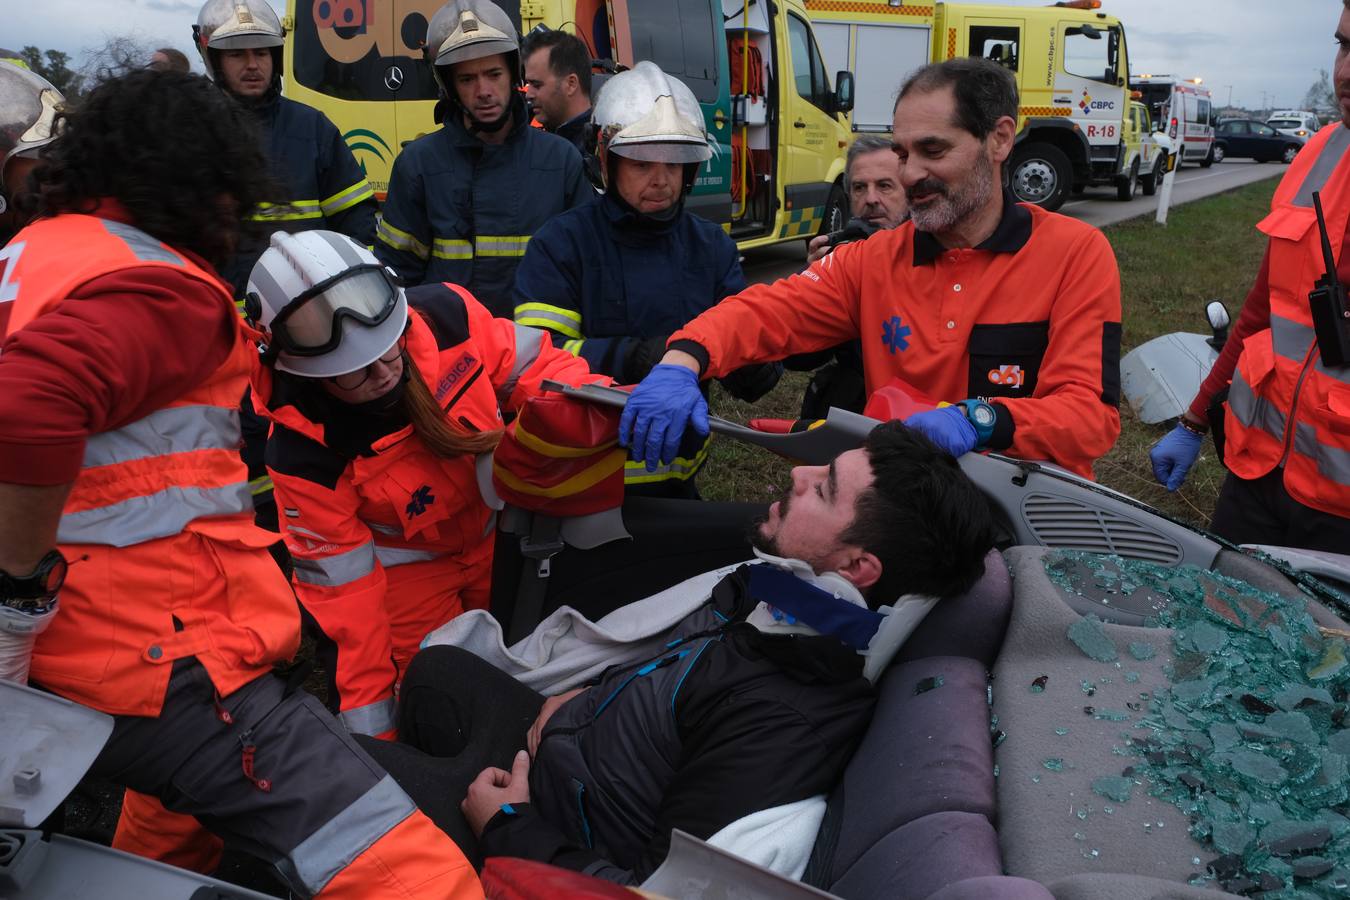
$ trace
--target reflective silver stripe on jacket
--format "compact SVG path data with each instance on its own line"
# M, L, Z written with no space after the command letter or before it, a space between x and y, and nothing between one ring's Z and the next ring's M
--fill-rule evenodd
M86 443L83 466L89 468L200 450L221 449L234 450L238 448L241 436L238 410L212 406L183 406L160 409L119 429L91 436Z
M114 504L62 515L57 538L61 543L85 543L124 547L181 533L190 522L202 518L237 514L252 510L252 497L246 480L235 484L217 488L172 487L149 495L134 497Z
M416 810L414 803L390 776L386 775L367 792L298 845L288 856L276 864L291 884L304 884L312 895L319 893L333 877Z
M321 587L336 587L358 580L374 571L375 557L373 542L368 542L341 554L318 558L305 558L293 554L294 573L297 581Z
M1273 347L1275 354L1297 363L1302 363L1315 337L1315 333L1312 327L1272 314L1270 318Z
M498 390L496 395L504 402L512 395L521 376L537 360L542 343L546 338L546 333L539 329L529 326L516 323L514 327L515 360L512 368L506 380Z
M396 724L396 702L390 697L373 703L341 712L339 717L348 732L369 735L377 735L394 729Z
M184 259L170 250L159 241L146 233L130 225L106 219L100 219L106 230L112 235L123 241L138 259L151 262L165 262L181 266L185 265Z
M1286 414L1267 400L1256 396L1239 373L1235 371L1228 399L1229 407L1240 423L1249 428L1258 428L1278 440L1284 439L1288 420ZM1312 460L1323 477L1336 484L1350 486L1350 451L1322 443L1318 440L1315 425L1300 421L1295 423L1294 448L1298 453Z
M376 545L374 549L375 556L385 568L389 567L435 559L445 554L441 552L408 548L387 547Z
M1338 123L1335 127L1335 131L1327 141L1290 204L1296 207L1313 208L1312 193L1321 191L1332 174L1350 148L1350 131L1342 124Z

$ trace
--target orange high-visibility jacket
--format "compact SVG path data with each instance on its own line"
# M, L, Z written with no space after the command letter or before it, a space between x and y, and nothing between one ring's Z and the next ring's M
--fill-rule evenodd
M952 402L978 397L990 400L999 416L989 448L1023 459L1051 461L1089 478L1093 461L1108 452L1119 435L1120 282L1113 251L1099 229L1061 215L1014 203L1005 193L1003 219L992 236L977 248L945 249L930 235L916 231L912 222L839 247L803 272L770 284L754 285L704 312L672 336L671 347L690 341L707 354L706 377L719 377L744 365L825 349L853 339L860 340L868 395L897 377L936 400Z
M1270 214L1257 227L1269 237L1270 326L1247 337L1231 383L1226 420L1225 462L1235 476L1255 480L1282 464L1284 487L1298 503L1335 515L1350 518L1350 366L1330 367L1321 360L1307 294L1325 271L1311 193L1319 191L1332 248L1342 247L1350 214L1350 130L1340 123L1321 130L1297 156L1274 195Z
M240 322L232 352L208 380L187 390L174 402L118 429L89 437L82 468L65 506L58 533L60 548L71 564L53 623L35 644L31 680L66 697L111 714L150 716L160 712L173 660L196 655L223 696L295 654L299 636L299 614L293 597L265 549L273 538L254 525L246 471L239 456L240 434L237 409L256 355ZM230 291L219 279L167 245L128 224L92 216L68 214L37 221L18 234L10 245L24 244L12 263L11 282L18 285L6 334L12 334L58 305L82 284L125 268L164 267L218 290L222 307L232 307Z
M351 732L389 737L394 733L395 684L425 635L466 609L486 607L492 554L491 456L446 458L435 455L408 425L360 446L346 446L303 409L309 401L263 369L253 382L257 407L274 422L265 457L275 486L281 526L294 563L294 585L298 598L337 650L335 679L342 721ZM415 366L450 419L464 430L487 431L503 427L501 409L515 410L540 391L544 378L575 384L592 380L585 361L553 347L545 332L493 316L464 289L447 283L409 288L410 314L406 358Z

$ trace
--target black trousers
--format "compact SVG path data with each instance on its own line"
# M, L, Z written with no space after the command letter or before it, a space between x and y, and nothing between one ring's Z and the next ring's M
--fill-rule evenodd
M451 837L476 867L483 865L476 840L459 807L469 786L485 767L510 769L517 751L526 748L526 736L546 698L470 652L455 647L437 646L419 651L410 664L400 690L397 744L357 735L357 742L389 773L436 825Z
M1246 480L1229 473L1221 489L1210 528L1214 533L1237 544L1260 544L1284 546L1338 553L1350 552L1350 519L1333 515L1306 506L1291 498L1283 484L1283 468L1277 468L1259 479Z

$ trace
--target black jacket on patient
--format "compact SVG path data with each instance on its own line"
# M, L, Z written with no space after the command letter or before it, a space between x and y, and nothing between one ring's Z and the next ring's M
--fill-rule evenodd
M745 815L830 791L868 724L875 700L874 687L862 676L863 656L839 638L828 634L769 634L744 622L759 600L774 601L751 586L750 566L743 566L716 585L706 606L691 615L660 655L641 663L609 668L595 685L560 708L548 721L529 777L531 802L492 818L479 843L484 856L515 856L544 861L622 883L641 883L664 859L675 827L704 839Z

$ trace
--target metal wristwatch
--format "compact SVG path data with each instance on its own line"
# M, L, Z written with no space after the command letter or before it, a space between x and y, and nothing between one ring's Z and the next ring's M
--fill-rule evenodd
M976 449L981 449L986 447L992 437L997 420L997 413L991 404L979 399L967 399L960 402L968 419L976 430L977 436Z
M16 576L0 569L0 606L27 612L43 612L51 605L64 582L68 567L67 561L57 549L49 551L40 559L32 573L24 576Z

